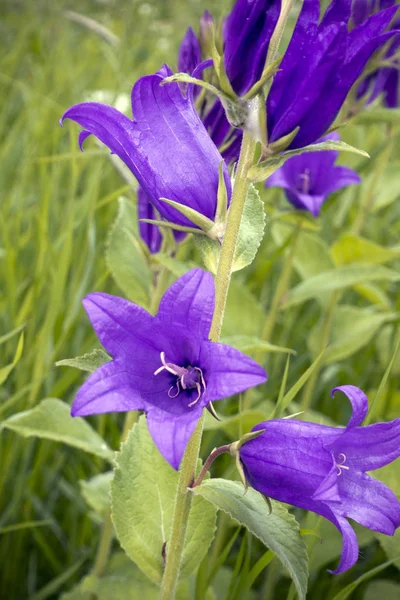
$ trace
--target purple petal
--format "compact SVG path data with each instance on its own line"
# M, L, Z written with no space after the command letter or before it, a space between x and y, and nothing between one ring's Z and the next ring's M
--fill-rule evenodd
M86 130L84 130L80 132L78 138L78 144L81 151L83 151L83 144L86 139L91 135L91 132Z
M362 427L353 427L345 431L345 435L341 436L334 446L336 453L343 453L347 458L346 463L351 468L360 471L370 471L385 466L400 456L400 418L386 423L379 423Z
M264 67L270 40L279 16L281 5L280 0L237 0L231 12L224 23L224 59L226 72L234 90L239 95L245 94L260 77Z
M290 190L286 190L286 196L289 202L296 208L300 210L306 210L310 212L314 217L318 217L322 206L327 197L327 194L306 194L298 192L293 192Z
M358 173L351 169L343 166L336 166L333 170L331 180L325 188L325 192L327 195L331 193L335 192L349 185L360 184L362 180Z
M223 344L210 342L206 342L202 344L200 352L200 360L207 385L207 390L205 396L206 402L223 399L243 391L251 387L259 385L263 383L267 380L267 376L263 368L253 360L232 347Z
M342 500L341 512L347 517L372 530L389 535L393 535L397 527L400 527L400 503L393 492L386 485L364 473L358 472L351 468L348 470L343 470L338 479L339 492Z
M335 571L330 570L329 573L336 574L342 573L349 569L357 562L359 549L357 537L352 527L345 518L332 512L332 516L328 517L335 525L342 535L343 541L341 557L338 567Z
M172 330L175 326L181 328L186 329L189 336L191 335L203 338L207 338L213 316L215 297L215 291L214 282L211 274L206 272L201 269L192 269L176 281L166 292L161 300L158 313L156 318L164 328L166 326Z
M347 22L350 18L352 7L352 0L333 0L328 7L321 22L321 27L327 26L333 23L342 22Z
M151 253L156 253L160 251L162 240L162 236L158 226L147 223L141 222L140 219L150 219L155 220L157 219L157 215L148 195L146 191L139 185L138 194L138 207L139 229L140 235Z
M191 75L194 70L201 61L201 54L200 45L197 37L192 28L189 27L180 45L178 57L178 68L179 72L184 72Z
M71 409L72 416L82 416L112 412L123 412L145 408L145 402L138 392L130 385L128 374L124 365L120 364L116 361L112 361L96 370L79 389Z
M152 342L155 319L144 309L122 298L103 293L90 293L82 302L95 331L104 348L114 357L132 357L136 352L138 339Z
M347 425L347 430L359 425L363 422L368 412L368 399L364 392L356 386L350 385L337 386L332 390L331 395L333 398L336 391L341 391L347 396L352 406L352 415Z
M168 414L162 411L151 409L147 414L147 420L148 428L154 442L162 455L171 466L177 471L182 459L188 442L195 429L202 412L202 408L200 407L192 410L188 413L173 418Z

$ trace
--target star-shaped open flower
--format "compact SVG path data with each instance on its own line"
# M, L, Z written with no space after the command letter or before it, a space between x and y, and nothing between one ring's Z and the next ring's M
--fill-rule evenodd
M118 411L142 410L146 411L149 430L160 452L174 468L178 468L188 442L204 409L213 401L220 400L267 381L265 371L256 362L230 346L209 341L208 337L214 309L214 284L212 276L200 269L193 269L176 281L163 296L157 316L152 316L142 308L121 298L101 293L93 293L86 297L83 303L101 343L114 359L94 372L79 390L72 408L72 416L81 416Z
M284 189L287 199L295 208L311 212L315 217L319 215L322 205L329 195L351 184L357 184L361 182L360 176L353 170L344 166L334 166L340 152L329 150L325 151L306 153L290 158L266 180L265 187L280 187ZM322 142L329 140L340 140L339 135L335 131L317 141Z
M240 449L240 458L246 478L255 489L268 497L317 513L330 520L339 530L344 538L340 563L334 573L340 573L350 568L358 560L358 544L356 534L347 519L352 519L372 530L392 536L400 523L400 503L392 491L381 482L369 476L366 472L385 466L400 456L400 417L394 421L359 427L368 412L368 399L360 389L350 384L333 389L332 395L337 391L343 392L351 402L353 411L346 428L332 427L288 419L271 420L255 426L253 430L266 430L256 438L245 443Z

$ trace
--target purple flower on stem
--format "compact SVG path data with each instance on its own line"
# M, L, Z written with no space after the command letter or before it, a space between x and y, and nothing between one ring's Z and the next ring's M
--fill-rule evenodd
M384 32L395 14L397 6L379 12L349 32L348 25L351 15L351 0L333 0L319 23L320 0L305 0L287 50L273 81L267 100L267 125L269 142L274 142L292 133L299 127L299 130L289 145L291 149L298 148L311 144L323 135L333 123L351 88L361 74L371 55L398 32L392 31Z
M400 418L393 421L360 427L368 411L368 399L360 389L350 384L333 389L332 395L338 390L344 393L351 402L353 411L346 428L332 427L288 419L279 419L265 422L255 426L253 430L265 430L263 434L240 447L240 457L246 478L252 487L268 497L317 513L328 519L336 526L343 536L343 545L341 558L338 568L332 573L341 573L354 565L358 558L358 542L354 531L347 519L351 519L372 530L392 536L400 524L400 503L392 491L382 483L369 476L366 472L385 466L400 456Z
M140 307L121 298L101 293L93 293L86 297L83 303L100 341L114 359L100 368L80 387L72 408L72 415L76 416L143 409L146 413L149 430L160 452L174 468L178 468L188 442L205 407L212 407L211 402L236 394L266 381L265 371L256 362L230 346L209 341L208 337L214 309L214 283L211 274L194 268L176 281L163 296L157 316L152 316Z
M158 225L143 221L145 219L158 221L158 217L150 198L142 187L139 185L137 195L139 227L140 236L152 254L159 252L162 244L162 234ZM173 235L177 244L185 238L186 234L185 232L173 230Z
M160 71L153 75L143 77L137 81L132 90L132 110L136 120L130 119L111 106L91 102L74 105L66 111L61 120L68 118L74 120L84 128L79 137L80 146L90 134L94 135L122 159L135 176L151 200L152 204L163 218L179 226L194 227L194 223L175 208L162 200L166 199L190 208L212 222L216 212L220 163L223 159L208 134L196 112L190 96L184 98L178 84L160 85L164 78L173 73L165 65ZM224 179L229 201L231 193L231 184L227 166L223 164Z
M319 214L323 203L330 194L352 184L357 184L361 182L360 176L353 170L344 166L334 166L340 152L328 150L301 154L289 159L266 180L265 187L280 187L284 189L287 199L295 208L311 212L316 218ZM317 141L322 142L329 140L340 140L339 135L334 132Z

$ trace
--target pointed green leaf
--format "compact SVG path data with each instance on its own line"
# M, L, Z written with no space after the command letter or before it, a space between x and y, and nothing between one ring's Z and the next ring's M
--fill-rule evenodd
M63 359L55 363L57 367L58 366L66 366L75 368L92 373L105 364L111 361L112 359L106 352L101 349L96 349L82 356L68 359Z
M193 233L197 234L202 233L199 229L193 227L189 227L183 226L173 223L167 221L151 219L146 219L144 218L139 220L141 222L151 224L162 228L171 229L176 231L180 231L189 233Z
M110 506L110 485L114 475L113 471L107 471L109 472L99 474L88 480L79 480L82 495L90 507L100 516L105 517L109 510Z
M267 352L296 354L295 350L274 345L269 343L254 336L236 335L222 337L221 342L234 347L244 353L255 352L261 352L269 353Z
M0 369L0 385L4 383L20 359L22 355L24 344L24 334L22 333L19 339L13 360L11 363L1 368Z
M0 424L0 429L7 429L26 437L37 437L64 443L111 461L115 454L89 424L82 417L72 417L70 413L70 406L58 399L46 399L33 409L17 413Z
M236 521L247 528L250 532L261 540L269 549L273 551L288 571L295 584L300 599L304 600L306 596L308 573L308 559L306 546L300 534L298 523L283 505L275 501L271 501L273 512L269 513L268 507L262 495L249 487L245 496L242 483L220 479L210 479L192 490L193 494L203 497L228 514Z
M208 82L200 79L195 78L191 76L186 73L181 72L165 78L161 81L161 85L165 85L171 83L179 82L180 83L193 84L197 86L201 87L219 98L224 100L227 98L226 94Z
M152 280L152 274L147 262L138 231L138 219L136 206L126 198L120 197L118 215L110 231L106 253L106 257L109 268L117 284L130 300L147 308L149 302L149 297Z
M289 158L305 153L329 150L344 151L361 155L362 156L369 157L368 153L349 145L342 141L335 141L331 140L293 150L288 151L278 156L270 158L250 168L248 176L252 182L265 181L270 175L284 164Z
M212 239L207 236L195 236L194 239L195 245L200 254L205 266L210 273L216 274L217 272L220 254L221 245L218 241Z
M1 345L6 342L17 334L24 329L25 325L26 324L23 324L5 334L1 336L0 337L0 345Z
M332 256L337 265L356 263L381 264L400 257L400 248L387 248L369 240L356 235L352 233L344 233L333 245L331 249Z
M160 198L160 200L175 209L182 214L196 225L203 231L208 234L214 227L214 222L197 211L188 206L182 204L169 199L164 198Z
M372 281L383 281L392 282L400 280L400 275L395 271L379 265L361 265L347 265L325 272L320 273L306 280L290 290L287 302L283 305L285 309L299 304L324 292L330 292L361 284Z
M175 494L179 475L163 458L154 444L148 432L145 417L141 417L139 421L132 429L127 440L121 447L121 451L117 456L117 466L111 488L112 516L117 535L122 546L128 555L153 582L160 583L163 571L162 547L167 542L167 553L175 499ZM216 511L200 498L192 504L189 519L180 577L185 578L197 568L205 555L214 536Z

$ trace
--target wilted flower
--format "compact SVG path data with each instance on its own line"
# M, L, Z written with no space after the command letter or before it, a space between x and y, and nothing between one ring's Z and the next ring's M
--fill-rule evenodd
M265 187L280 187L284 189L287 199L295 208L311 212L314 216L318 216L323 203L330 194L344 187L362 182L360 176L353 170L344 166L334 166L340 152L329 150L305 153L289 159L266 180ZM329 140L340 140L339 135L335 131L317 141L322 142Z
M67 109L60 122L67 118L74 120L84 128L79 137L80 147L88 135L93 134L123 160L151 199L152 204L163 218L180 226L193 227L193 222L174 208L162 201L163 197L195 210L202 216L213 221L216 212L219 171L222 158L199 118L189 97L184 97L178 84L160 85L164 78L173 73L165 65L160 71L153 75L143 77L137 81L132 90L132 109L135 119L134 121L110 106L92 102L79 104ZM231 194L231 184L227 166L223 164L224 179L229 199Z
M72 408L72 415L79 416L118 411L142 410L146 411L149 430L160 452L174 468L178 468L188 442L205 407L213 401L222 399L264 382L267 378L264 369L251 359L232 347L223 344L210 342L208 338L214 309L214 283L211 274L194 268L176 281L163 296L157 316L152 316L140 307L121 298L101 293L90 294L84 301L85 308L101 343L114 359L91 375L78 392Z
M294 132L298 126L299 130L291 142L289 148L299 148L314 142L328 130L342 106L350 89L361 74L367 62L375 51L394 36L395 31L384 32L395 14L397 6L379 12L349 32L348 25L351 15L351 0L333 0L319 23L320 0L305 0L287 50L273 81L267 100L267 125L269 142L273 142Z
M271 420L255 426L252 431L266 430L256 438L247 442L240 448L240 458L246 478L252 487L268 497L317 513L330 520L342 533L343 545L340 563L334 573L340 573L350 568L358 560L358 544L356 534L347 519L351 519L372 530L392 536L400 524L400 503L392 491L381 482L369 476L366 472L385 466L400 456L400 418L390 422L359 427L368 412L368 399L360 389L350 384L333 389L332 395L338 390L344 393L351 402L353 411L346 428L332 427L288 419Z

